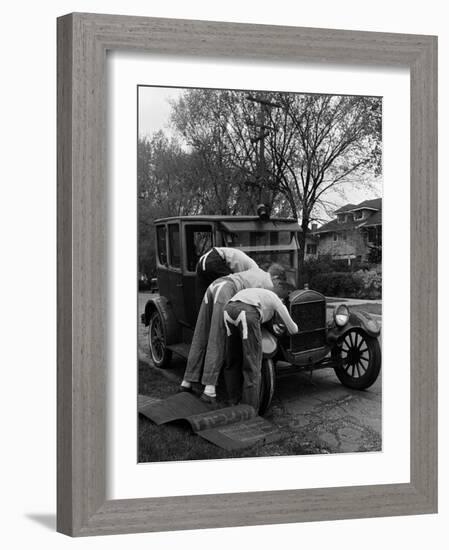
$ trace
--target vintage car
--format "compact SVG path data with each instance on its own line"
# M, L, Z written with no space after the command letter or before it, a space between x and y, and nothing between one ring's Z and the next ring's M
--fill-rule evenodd
M289 289L283 296L292 317L300 328L299 333L293 336L284 335L276 337L268 329L263 331L263 357L260 402L260 414L264 413L270 405L275 388L276 364L308 371L324 368L333 368L342 385L355 389L366 389L376 381L381 368L381 352L378 340L380 329L377 323L368 313L357 311L343 305L336 307L328 321L325 295L307 288L298 289L298 271L297 266L299 225L295 219L263 219L257 216L203 216L171 217L155 221L158 294L153 294L146 304L141 320L149 329L149 350L152 361L157 367L164 368L169 365L173 353L187 358L201 298L196 296L195 276L197 260L213 246L237 247L249 255L265 270L273 263L281 264L286 269L287 281L283 287Z

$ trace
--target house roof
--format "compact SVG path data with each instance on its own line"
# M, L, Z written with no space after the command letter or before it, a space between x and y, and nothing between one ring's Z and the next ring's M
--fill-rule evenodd
M363 201L357 205L350 204L346 205L335 211L335 214L354 212L361 209L371 210L372 214L367 219L361 220L353 220L342 223L335 219L325 224L312 233L317 234L333 232L338 232L348 230L352 230L361 227L368 227L382 224L382 199L380 198Z
M380 198L375 198L377 199L372 199L364 201L354 207L353 210L366 209L371 209L376 210L378 211L382 209L382 199Z
M362 224L363 227L367 227L371 226L380 225L382 224L382 211L376 211L370 216L366 222Z
M354 204L350 203L334 211L334 214L338 214L343 213L356 211L361 209L382 210L382 198L377 198L373 199L366 200L358 204Z
M341 231L353 229L363 224L362 222L355 222L353 221L341 223L337 220L332 220L319 228L313 233L316 234Z
M334 214L337 214L351 211L356 205L350 203L334 211Z

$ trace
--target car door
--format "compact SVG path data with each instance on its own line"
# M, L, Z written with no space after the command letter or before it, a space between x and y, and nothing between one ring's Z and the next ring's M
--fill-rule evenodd
M199 258L214 246L214 242L213 227L212 223L196 221L198 222L184 222L184 230L185 254L185 267L183 276L184 292L184 303L188 324L194 328L198 312L198 305L201 301L202 297L196 296L196 266Z
M169 294L168 271L169 271L168 262L167 229L165 224L161 224L156 227L156 266L159 295L169 298Z
M180 222L173 222L168 224L168 296L173 308L177 320L182 323L187 323L186 318L184 304L184 297L183 280L181 264L181 247Z

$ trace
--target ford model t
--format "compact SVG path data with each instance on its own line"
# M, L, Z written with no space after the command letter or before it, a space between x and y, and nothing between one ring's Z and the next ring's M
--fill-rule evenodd
M153 363L160 368L168 367L173 353L187 357L201 298L196 296L195 276L197 260L213 246L238 247L254 259L263 270L273 263L281 264L286 270L289 291L285 293L285 301L292 317L299 326L299 334L276 337L270 332L264 329L260 409L261 415L269 406L274 392L276 376L276 364L287 363L294 369L307 370L333 368L340 382L349 388L366 389L377 380L381 364L381 354L378 338L380 331L377 323L369 314L341 305L335 308L331 319L327 320L325 295L307 288L298 289L298 272L297 265L299 224L294 220L288 219L263 220L255 216L181 216L156 220L157 294L152 295L146 304L142 320L149 329L149 351Z

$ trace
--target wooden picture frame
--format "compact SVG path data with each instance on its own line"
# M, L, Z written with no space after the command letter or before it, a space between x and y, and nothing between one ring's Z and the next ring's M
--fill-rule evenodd
M437 38L429 36L363 32L75 13L58 18L58 451L57 530L73 536L222 527L428 513L437 512ZM106 256L107 245L106 120L106 53L109 49L206 57L243 58L401 66L409 66L411 77L411 384L410 436L411 475L410 483L329 488L118 500L106 500L106 396L104 392L108 360L106 348L107 285Z

